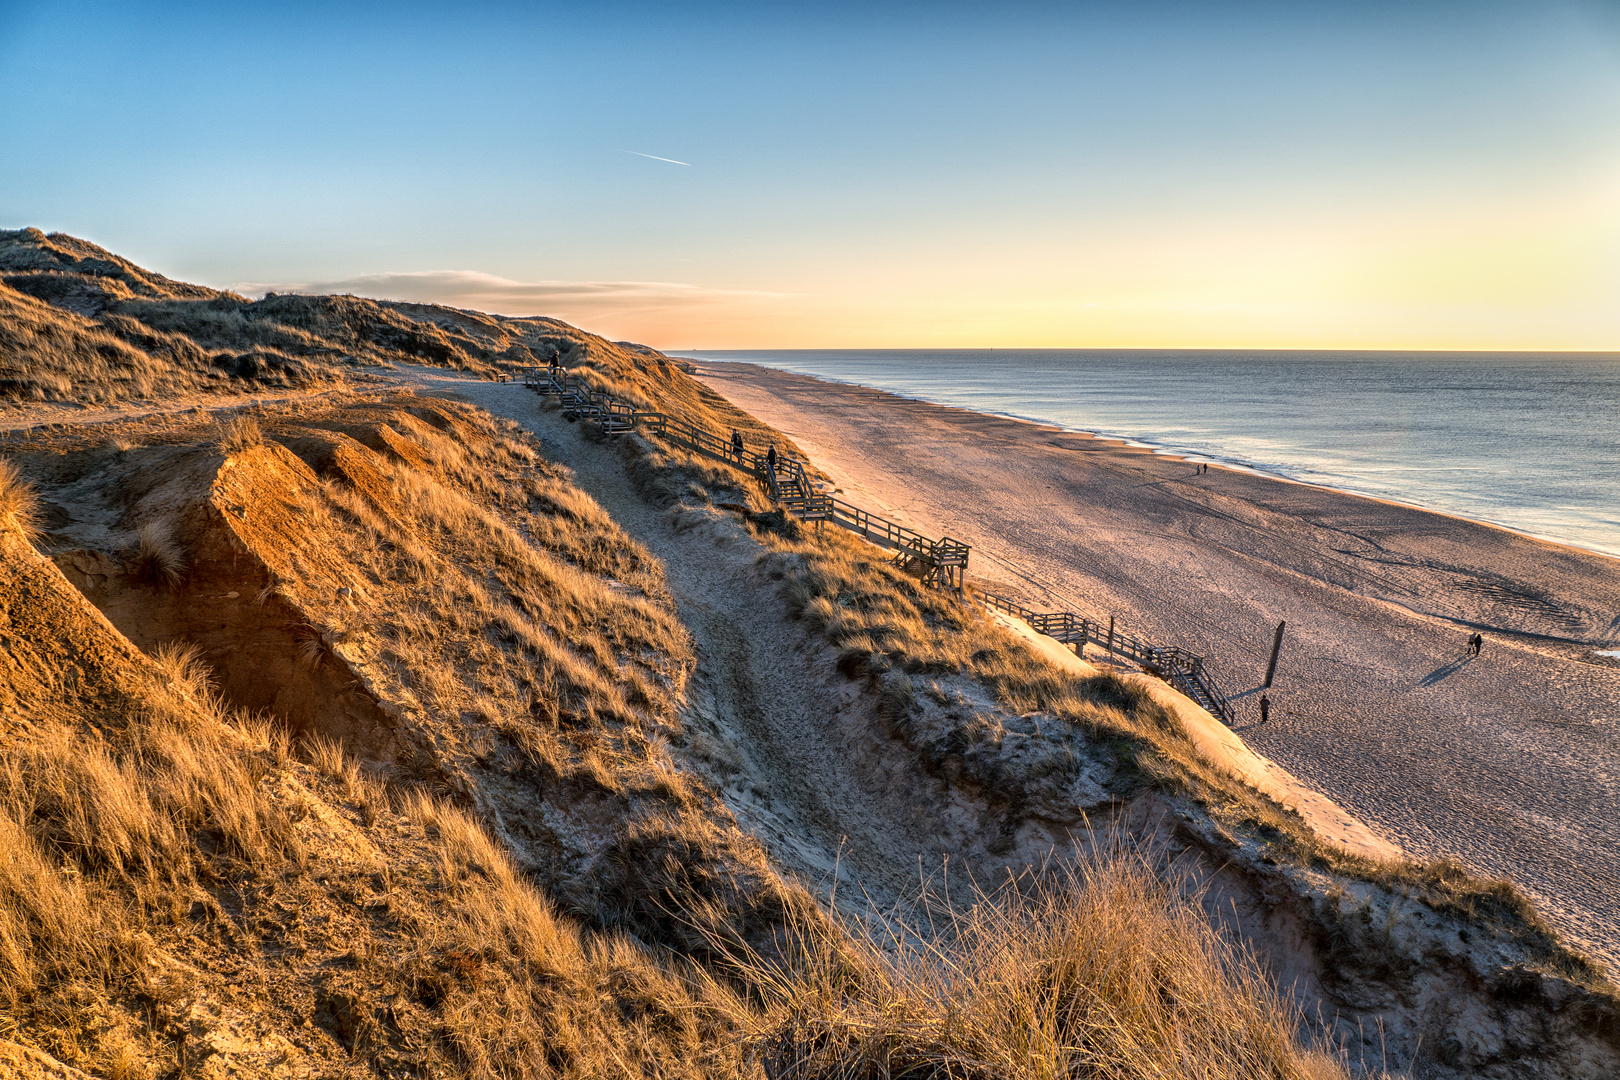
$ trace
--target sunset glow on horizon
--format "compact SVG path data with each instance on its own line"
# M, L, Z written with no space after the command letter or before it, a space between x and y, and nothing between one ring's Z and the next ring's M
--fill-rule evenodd
M1230 5L791 6L311 7L265 9L21 2L0 9L0 135L19 152L0 158L0 228L38 227L80 235L171 277L246 291L340 291L563 319L593 331L669 349L954 347L1620 350L1620 17L1604 4Z

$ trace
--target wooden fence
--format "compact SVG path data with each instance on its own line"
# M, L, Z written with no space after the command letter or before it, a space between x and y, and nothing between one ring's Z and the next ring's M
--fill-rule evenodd
M1021 619L1038 632L1070 645L1082 656L1088 642L1106 650L1110 656L1122 656L1139 664L1148 672L1162 677L1210 713L1230 726L1236 722L1236 711L1206 659L1174 646L1157 645L1119 625L1111 617L1106 623L1069 611L1039 613L1009 598L977 588L977 593L989 607Z
M751 472L780 507L802 521L831 523L857 533L875 544L895 551L894 563L927 583L961 595L971 547L948 537L936 540L814 488L805 462L785 453L769 454L735 449L729 439L677 417L660 412L638 411L591 387L555 364L545 369L530 369L525 375L525 385L541 394L559 396L564 416L595 419L610 436L638 428L691 451Z

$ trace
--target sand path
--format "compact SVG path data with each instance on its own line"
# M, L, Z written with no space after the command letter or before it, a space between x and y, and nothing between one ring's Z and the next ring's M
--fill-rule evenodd
M703 378L734 403L792 437L852 500L932 535L950 534L974 545L971 577L1020 590L1031 602L1115 613L1157 638L1210 656L1247 709L1239 728L1246 743L1414 854L1451 857L1522 884L1568 937L1620 970L1620 664L1595 652L1620 647L1620 562L1464 520L1233 470L1196 475L1191 464L1080 435L742 364L703 364ZM1271 724L1258 726L1252 711L1273 628L1285 618L1289 627L1274 688ZM1482 657L1464 658L1463 641L1477 627L1488 637Z
M812 885L853 887L853 892L840 892L841 902L859 911L869 897L882 910L917 889L919 865L932 865L942 854L942 842L931 823L884 793L880 778L861 768L834 716L839 694L855 696L859 688L836 675L828 687L829 658L808 641L803 626L788 619L773 584L752 572L758 548L746 543L727 544L707 530L675 530L668 514L639 496L612 445L583 438L583 425L566 423L520 384L495 383L442 370L401 366L400 380L424 392L447 392L522 425L540 438L548 457L571 468L575 479L623 528L664 562L679 617L692 635L699 662L689 692L688 726L707 733L735 759L717 780L726 805L779 863Z

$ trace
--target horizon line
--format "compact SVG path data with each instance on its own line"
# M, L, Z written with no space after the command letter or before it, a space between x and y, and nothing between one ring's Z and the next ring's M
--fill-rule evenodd
M1252 352L1275 353L1389 353L1541 355L1553 354L1568 355L1620 356L1620 347L1608 349L1578 348L1505 348L1337 347L1161 346L1141 345L1119 346L800 346L778 347L693 347L681 350L665 347L658 350L668 355L683 352L974 352L998 351L1019 352Z

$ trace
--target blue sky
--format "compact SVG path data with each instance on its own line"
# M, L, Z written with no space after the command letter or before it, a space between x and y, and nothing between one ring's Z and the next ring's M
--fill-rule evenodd
M1620 7L1590 4L459 5L247 5L0 3L0 228L29 225L81 235L173 277L238 288L330 288L565 318L599 331L670 347L933 345L1620 348Z

